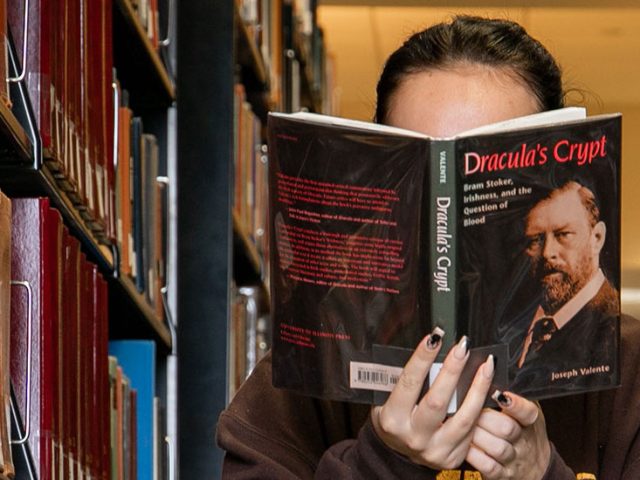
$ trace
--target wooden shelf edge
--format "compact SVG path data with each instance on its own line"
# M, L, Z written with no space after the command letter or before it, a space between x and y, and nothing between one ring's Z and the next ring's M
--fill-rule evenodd
M234 1L234 22L236 29L236 38L238 53L237 57L240 64L244 67L250 69L253 73L256 83L266 92L269 88L269 78L263 57L255 42L251 37L246 24L241 17L237 3Z
M9 138L16 156L15 160L29 161L33 161L33 144L25 131L9 107L0 101L0 128L5 138Z
M49 197L51 205L59 210L66 224L70 230L80 241L84 249L89 255L91 260L99 266L104 273L112 274L114 267L114 260L111 245L100 242L86 224L79 211L65 192L60 189L53 175L45 165L36 169L33 164L29 165L20 165L6 164L0 160L0 188L11 197Z
M162 343L168 350L171 350L172 344L171 334L169 328L165 323L163 318L159 318L151 305L146 300L143 293L140 293L135 286L132 279L127 276L114 277L114 281L118 284L128 297L135 305L143 317L150 330Z
M47 195L51 200L53 205L59 209L67 223L71 225L73 231L80 239L82 243L96 261L100 267L110 273L114 271L114 260L111 246L103 243L98 240L91 229L87 225L77 208L65 192L60 190L52 173L45 164L40 168L40 174L45 184L47 191Z
M136 35L146 51L166 92L168 97L172 100L176 99L175 86L168 73L158 53L152 45L135 13L131 4L128 0L115 0L115 4L117 5L126 21L129 25L136 33Z

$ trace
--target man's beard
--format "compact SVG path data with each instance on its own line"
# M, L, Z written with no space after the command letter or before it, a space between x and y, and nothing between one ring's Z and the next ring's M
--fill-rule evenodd
M555 266L542 258L533 264L533 277L538 279L542 288L542 292L543 296L541 305L546 314L553 315L572 298L584 287L591 277L593 272L589 256L584 254L574 268L567 265L563 267Z

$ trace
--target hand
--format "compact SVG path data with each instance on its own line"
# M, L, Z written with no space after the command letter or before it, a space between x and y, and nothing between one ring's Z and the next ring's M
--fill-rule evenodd
M503 479L540 480L546 471L550 461L550 446L547 436L544 417L539 405L512 393L505 394L496 391L498 403L502 406L502 412L485 409L480 416L466 460L482 474L483 478L489 480Z
M420 396L424 382L441 346L439 330L428 336L422 341L405 366L398 382L384 405L372 408L372 420L375 431L386 445L409 458L413 462L437 470L457 468L465 459L470 445L474 427L483 407L494 373L494 361L492 355L479 368L463 403L456 413L445 422L448 406L468 357L467 338L463 337L449 352L436 379L421 400Z

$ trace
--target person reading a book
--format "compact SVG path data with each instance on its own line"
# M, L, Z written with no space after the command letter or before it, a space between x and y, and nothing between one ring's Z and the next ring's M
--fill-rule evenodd
M606 226L600 219L599 208L593 192L574 179L553 190L533 206L525 219L526 253L530 260L530 273L541 289L541 298L531 318L518 360L519 373L515 383L525 389L560 381L569 381L571 376L562 374L578 368L608 370L615 367L613 363L615 345L606 344L607 339L612 339L619 308L619 292L605 277L598 260L606 238ZM548 370L552 364L554 371Z
M317 399L274 388L271 383L271 358L268 354L243 385L217 423L217 442L226 451L223 478L291 479L296 478L382 478L564 480L580 478L621 479L640 478L640 374L640 353L632 346L640 341L639 321L622 316L622 389L552 399L535 403L513 393L489 391L495 368L491 357L482 363L462 404L455 414L447 417L447 407L468 356L468 338L459 339L444 360L441 371L425 395L421 396L422 385L442 345L442 335L454 333L435 330L417 346L385 404L376 407ZM477 126L563 106L564 94L560 71L553 57L518 24L504 20L460 16L447 23L438 24L411 36L387 61L377 86L376 122L446 137ZM486 395L494 395L501 409L483 409Z

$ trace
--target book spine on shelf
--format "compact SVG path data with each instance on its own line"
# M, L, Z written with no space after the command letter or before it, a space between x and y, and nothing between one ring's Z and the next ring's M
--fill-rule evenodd
M11 233L12 207L10 199L0 192L0 478L7 478L15 474L15 468L13 463L11 445L11 417L10 404L11 400L10 385L10 353L11 309L10 305L11 297L11 282L12 278L11 271Z

